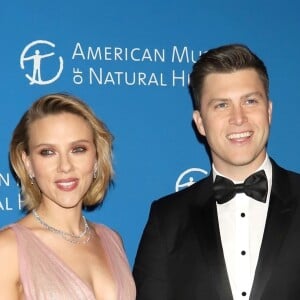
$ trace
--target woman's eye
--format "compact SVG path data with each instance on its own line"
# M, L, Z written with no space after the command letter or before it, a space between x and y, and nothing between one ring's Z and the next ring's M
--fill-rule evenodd
M75 147L72 151L72 153L81 153L86 151L87 149L84 147L80 147L82 146L78 147Z
M49 156L53 154L54 152L52 150L48 149L44 149L40 151L40 154L43 156Z

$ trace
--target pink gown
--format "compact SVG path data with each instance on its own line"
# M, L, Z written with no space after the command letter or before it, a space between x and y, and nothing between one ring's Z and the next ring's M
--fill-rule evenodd
M25 300L96 300L95 296L91 288L80 279L59 257L32 232L22 225L16 223L9 226L16 234L17 239L19 262L20 276L23 287ZM136 294L135 286L123 247L116 233L104 225L95 224L96 231L101 240L115 279L118 290L118 300L134 300Z

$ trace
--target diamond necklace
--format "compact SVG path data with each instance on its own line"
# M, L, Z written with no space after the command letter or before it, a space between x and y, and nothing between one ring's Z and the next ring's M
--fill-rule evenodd
M40 216L35 209L32 210L33 215L39 223L49 231L56 234L60 236L67 241L72 243L75 244L85 244L89 241L91 237L91 233L90 228L87 222L85 217L83 215L82 217L84 224L84 230L78 235L66 232L63 231L55 228L47 224ZM82 241L80 239L84 237L86 238Z

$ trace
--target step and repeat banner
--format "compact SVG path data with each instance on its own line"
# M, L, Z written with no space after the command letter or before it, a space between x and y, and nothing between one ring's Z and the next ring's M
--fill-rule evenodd
M234 1L203 1L199 0L173 1L103 1L99 0L73 1L21 1L2 1L0 10L1 52L0 157L0 227L14 222L23 216L19 189L11 173L8 160L9 144L13 130L22 115L35 99L45 94L55 92L68 92L84 100L105 123L114 135L114 166L116 175L102 207L86 214L90 220L108 225L121 233L131 266L147 218L151 202L160 197L186 187L207 175L210 170L210 163L204 147L197 139L192 124L192 104L188 90L188 78L193 64L201 54L210 48L227 43L245 43L265 61L269 71L271 95L274 108L271 136L268 147L270 155L282 166L300 172L300 127L299 123L300 99L300 77L299 73L300 33L299 2L293 1L269 3L257 0L238 4Z

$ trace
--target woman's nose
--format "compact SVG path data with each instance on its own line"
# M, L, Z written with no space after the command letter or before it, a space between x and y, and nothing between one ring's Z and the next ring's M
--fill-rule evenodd
M69 155L62 155L59 157L58 166L58 170L59 172L68 173L72 168L72 164L69 157L67 156Z

